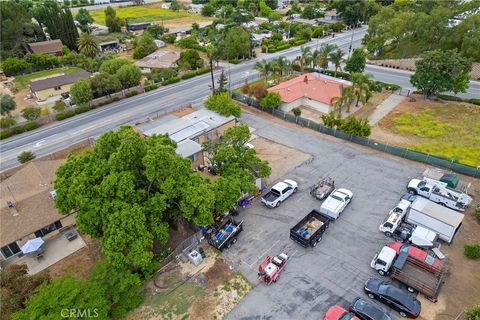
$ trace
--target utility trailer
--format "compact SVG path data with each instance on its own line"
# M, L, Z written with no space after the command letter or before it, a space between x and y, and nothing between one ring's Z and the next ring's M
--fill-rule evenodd
M335 184L333 178L329 177L327 178L319 179L321 180L310 188L310 194L314 197L319 200L322 200L329 196L335 188Z
M330 219L318 211L314 209L298 223L294 227L290 229L290 238L301 245L305 248L309 246L315 247L319 241L321 241L323 234L329 226Z
M230 248L237 240L237 236L243 231L243 220L239 222L236 221L231 218L227 218L224 223L219 226L215 225L207 229L203 232L206 239L209 244L220 251Z
M434 302L437 301L440 290L444 283L444 272L441 267L432 273L433 269L429 268L422 262L405 252L401 252L399 256L396 259L391 269L390 274L391 278L405 284L410 292L418 291L425 295L426 298Z

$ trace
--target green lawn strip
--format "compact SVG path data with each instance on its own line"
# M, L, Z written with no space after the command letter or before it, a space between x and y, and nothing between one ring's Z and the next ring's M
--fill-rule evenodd
M78 72L83 70L80 68L74 67L71 67L67 68L58 68L46 70L35 72L28 74L15 77L16 88L20 89L27 88L30 82L31 81L39 78L46 77L51 75L60 74L70 74Z
M419 151L453 160L467 165L476 166L480 166L480 110L469 106L458 106L446 105L415 113L403 114L392 119L394 126L394 132L404 135L411 135L421 138L422 142L417 142L407 146L412 149Z
M167 9L159 8L157 7L159 6L145 5L142 6L136 6L122 7L116 8L116 16L122 19L128 19L128 23L144 22L148 22L174 19L186 17L197 16L186 12L178 12ZM96 23L103 25L105 25L105 16L104 9L90 11L90 14Z

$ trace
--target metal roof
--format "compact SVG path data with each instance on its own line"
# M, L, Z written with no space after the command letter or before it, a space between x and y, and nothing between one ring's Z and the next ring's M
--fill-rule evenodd
M431 217L445 222L457 228L461 223L463 219L464 215L458 212L435 203L427 199L421 197L417 197L412 204L411 208Z
M176 153L184 157L189 157L201 151L202 150L202 146L193 140L187 139L178 143L177 146Z

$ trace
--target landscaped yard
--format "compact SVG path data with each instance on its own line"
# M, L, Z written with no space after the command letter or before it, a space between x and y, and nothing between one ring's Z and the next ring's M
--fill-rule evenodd
M152 4L140 6L136 6L120 7L116 8L116 13L117 17L124 19L128 19L129 23L147 22L167 20L186 17L200 17L199 15L165 9L161 8L161 4L157 3L156 4ZM104 9L90 11L90 14L96 23L103 25L105 25L105 16Z
M29 84L29 82L36 79L54 75L59 74L70 74L82 71L82 69L75 67L71 67L67 68L58 68L40 71L28 74L15 77L15 81L17 89L20 89L27 88Z
M480 107L464 103L441 101L425 101L420 97L416 97L416 102L411 102L406 99L376 126L374 128L371 137L384 142L403 146L434 155L440 156L473 166L480 166Z

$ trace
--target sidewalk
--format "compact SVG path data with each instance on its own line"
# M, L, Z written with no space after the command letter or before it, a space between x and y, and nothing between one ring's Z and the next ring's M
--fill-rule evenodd
M405 99L405 97L397 94L392 94L375 108L374 112L370 115L369 120L370 124L372 127L375 125L383 118L389 113L399 104Z

